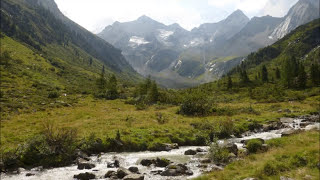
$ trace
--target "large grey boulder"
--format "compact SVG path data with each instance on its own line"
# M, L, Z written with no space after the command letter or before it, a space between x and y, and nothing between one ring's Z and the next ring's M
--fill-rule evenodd
M77 175L74 175L74 178L80 180L84 180L95 179L95 175L91 173L85 172L87 173L81 173Z
M91 169L95 167L95 165L91 163L90 162L85 160L81 158L79 158L78 160L77 158L78 169L82 170L85 169Z
M190 149L186 151L185 151L184 155L193 155L197 154L197 151Z
M117 170L117 177L121 179L130 174L132 174L128 169L121 167Z

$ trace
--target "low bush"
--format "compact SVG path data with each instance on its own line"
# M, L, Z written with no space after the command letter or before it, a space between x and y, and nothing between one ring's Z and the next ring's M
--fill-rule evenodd
M189 116L206 116L210 114L215 111L214 104L213 100L211 100L204 94L200 92L198 93L194 92L196 93L191 93L187 95L180 106L178 113L181 114Z
M252 139L250 140L249 140L247 144L247 148L250 154L251 153L255 153L260 150L262 146L262 142L258 139Z
M211 145L209 149L209 156L212 161L216 163L228 163L229 161L229 152L226 148L220 147L216 141L214 141Z
M59 93L56 91L51 91L53 92L49 92L48 97L49 98L53 98L51 99L58 98L59 97Z

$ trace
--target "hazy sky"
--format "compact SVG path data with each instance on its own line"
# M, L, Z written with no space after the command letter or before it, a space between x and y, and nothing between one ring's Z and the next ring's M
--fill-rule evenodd
M99 32L106 26L113 23L115 21L125 22L134 20L143 15L147 15L153 19L166 24L179 23L180 25L188 30L198 26L203 23L212 22L217 22L225 18L234 11L238 9L242 10L248 17L267 15L278 17L284 16L292 5L293 5L299 0L55 0L62 12L68 17L87 29L95 33Z

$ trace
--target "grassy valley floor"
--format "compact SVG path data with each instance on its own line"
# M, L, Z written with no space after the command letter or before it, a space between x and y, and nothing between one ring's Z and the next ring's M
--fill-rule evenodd
M267 152L250 155L240 160L227 165L225 169L221 171L215 171L205 176L197 178L197 180L206 180L210 179L223 180L242 180L249 177L252 178L256 178L260 180L278 180L282 177L292 178L298 180L318 180L319 178L319 146L320 148L319 139L319 131L313 131L309 132L305 132L295 135L267 141L267 143L271 148Z
M122 140L130 142L135 148L126 150L142 150L149 149L152 145L160 142L167 143L179 143L179 145L196 145L201 141L201 137L207 137L203 129L195 128L199 126L228 120L233 122L234 131L242 132L249 130L251 125L258 124L264 124L271 121L277 121L281 117L303 115L318 111L317 100L319 96L309 97L302 101L294 101L275 103L258 103L252 100L242 101L243 102L217 103L218 110L214 115L206 117L190 117L177 114L179 106L163 105L153 105L144 110L137 110L135 106L126 104L124 100L114 100L110 101L102 100L97 100L89 96L81 96L77 104L71 107L54 108L41 111L11 116L10 119L1 119L1 151L4 152L11 150L30 139L43 130L43 125L49 122L53 123L58 128L62 128L69 127L77 130L79 138L86 138L93 134L104 141L109 137L114 138L119 130Z

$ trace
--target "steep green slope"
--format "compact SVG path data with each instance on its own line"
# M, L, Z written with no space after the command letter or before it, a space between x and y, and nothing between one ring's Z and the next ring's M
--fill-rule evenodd
M78 99L77 95L82 93L86 94L95 92L96 87L95 83L104 65L106 74L115 74L123 84L129 84L138 80L140 77L131 67L126 61L119 50L67 19L63 21L41 6L34 4L38 1L5 0L1 2L1 61L0 65L1 71L1 111L2 115L7 115L12 113L30 112L48 108L49 107L69 106Z
M238 71L244 70L248 71L249 78L253 81L255 81L255 77L261 76L261 70L262 66L266 66L268 71L268 79L271 80L273 79L276 80L276 72L277 68L281 71L281 75L283 75L283 78L279 78L279 80L283 80L284 76L286 76L285 67L286 61L297 61L297 63L305 67L305 70L309 75L311 70L310 69L312 64L320 65L319 49L320 41L320 18L305 25L299 27L272 45L250 54L242 64L232 70L229 74L236 74L240 72Z

